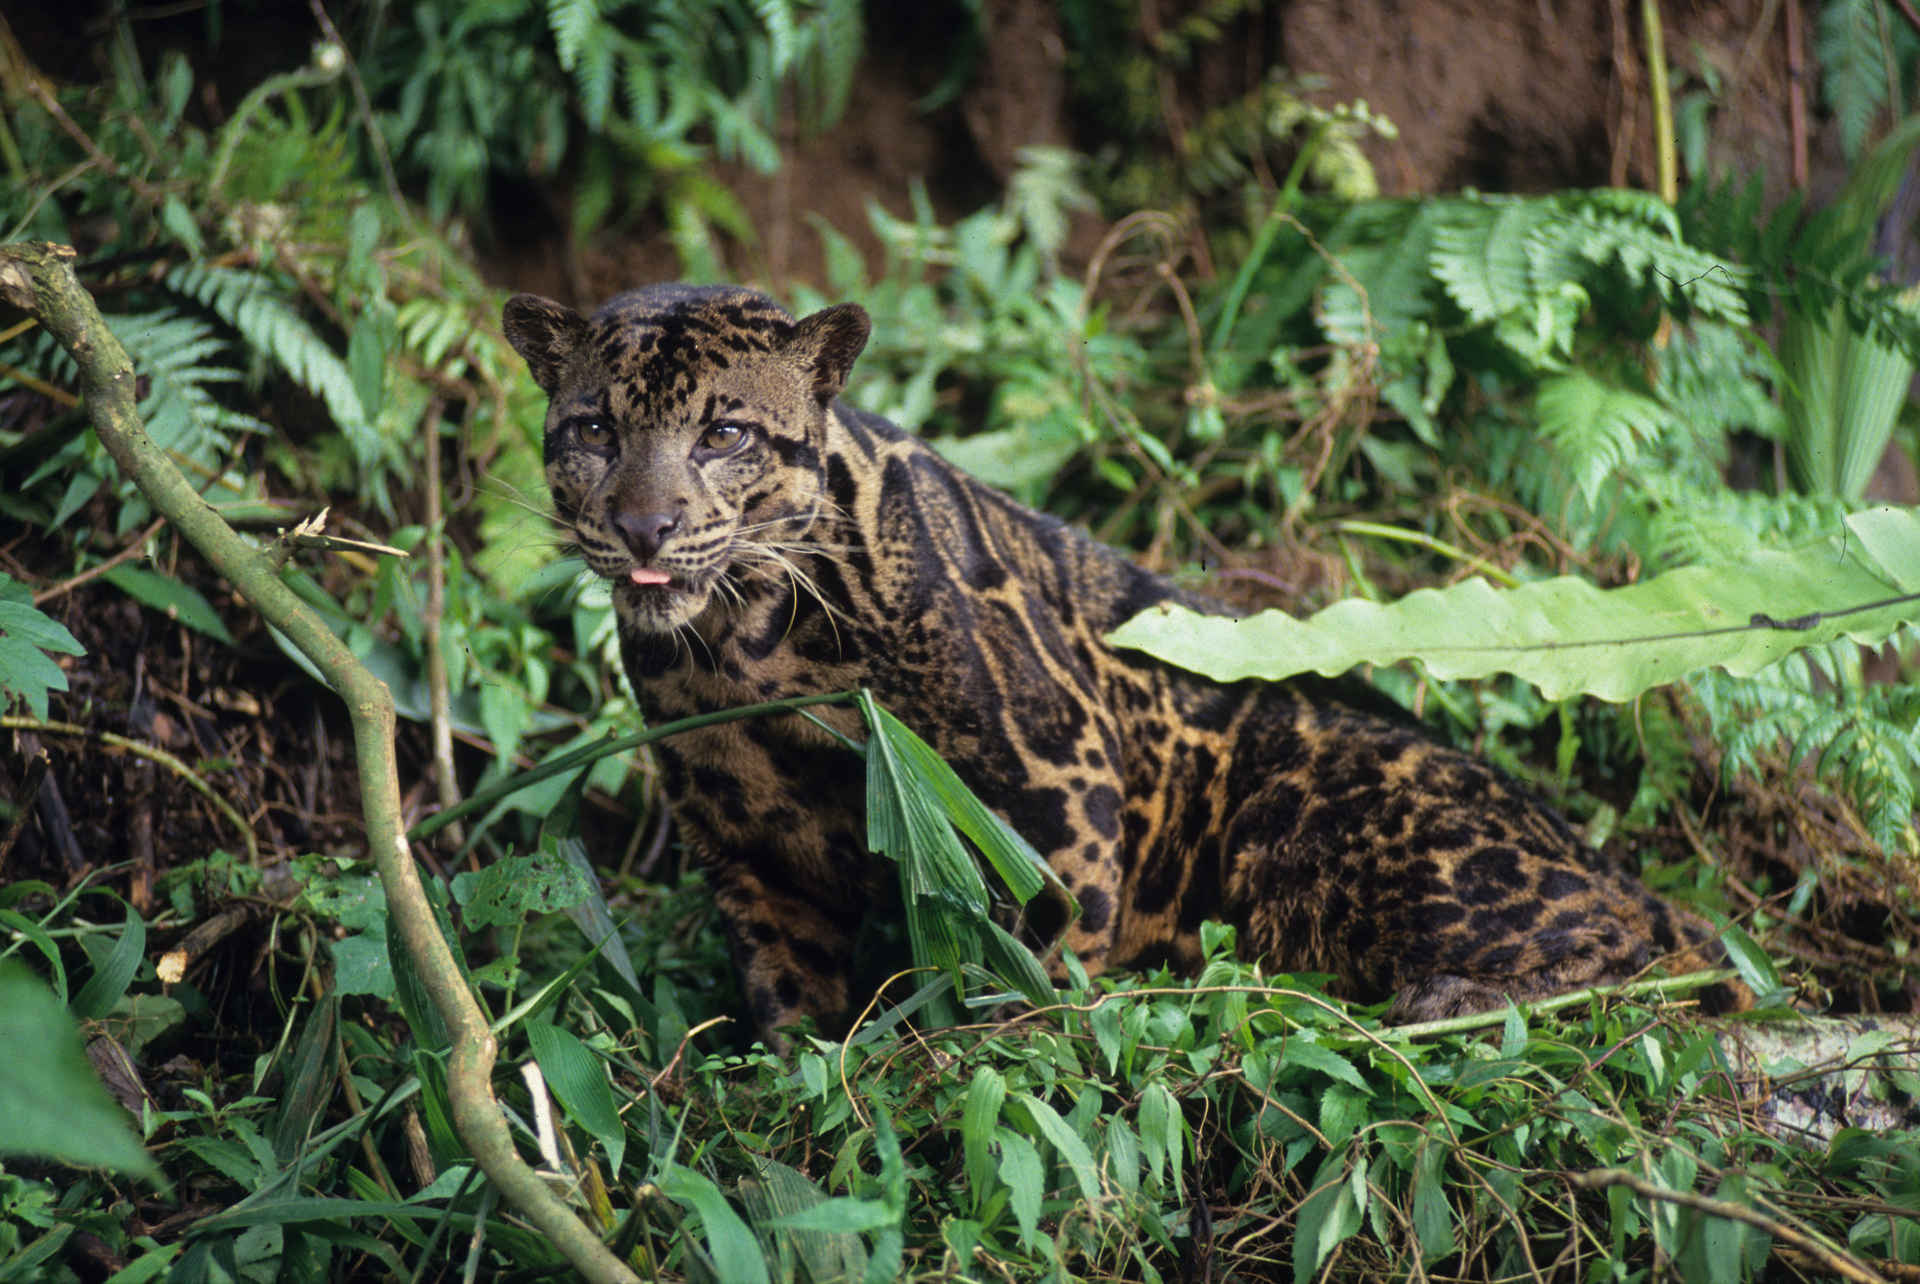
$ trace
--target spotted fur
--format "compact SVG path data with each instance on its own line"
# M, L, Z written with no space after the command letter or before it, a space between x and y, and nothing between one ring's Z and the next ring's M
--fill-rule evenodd
M658 286L618 295L589 317L524 294L506 304L505 332L550 397L545 462L558 520L612 589L625 665L649 719L665 720L749 702L865 686L935 747L975 791L1033 843L1079 900L1083 913L1064 935L1088 971L1160 961L1196 967L1203 919L1236 922L1243 951L1277 970L1331 973L1338 991L1364 1000L1396 995L1396 1012L1416 1020L1633 976L1656 958L1706 939L1704 926L1597 861L1557 814L1483 762L1427 741L1415 731L1275 684L1219 685L1102 639L1139 610L1167 600L1217 610L1059 522L970 479L898 427L835 401L869 333L867 314L845 304L797 320L748 289ZM708 872L756 1020L767 1033L807 1015L831 1031L849 1017L854 941L889 882L866 847L861 759L814 720L790 715L714 726L659 745L665 788L682 836ZM854 712L837 705L818 715L844 736L863 735Z

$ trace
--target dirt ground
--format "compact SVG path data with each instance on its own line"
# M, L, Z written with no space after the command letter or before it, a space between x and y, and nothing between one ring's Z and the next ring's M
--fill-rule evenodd
M1394 123L1398 136L1365 143L1384 194L1409 195L1473 188L1521 192L1604 185L1654 186L1654 135L1639 7L1622 0L1295 0L1242 6L1222 36L1157 85L1163 121L1178 131L1282 71L1317 86L1308 96L1324 106L1361 100ZM730 247L734 272L773 284L821 280L821 252L807 216L819 215L857 242L877 269L880 251L864 216L870 202L905 216L910 182L923 179L938 210L953 216L979 207L1015 169L1022 146L1067 144L1097 153L1114 131L1095 106L1073 100L1059 6L1049 0L985 0L987 34L970 86L954 101L929 112L915 106L930 90L916 72L942 63L940 45L963 21L956 2L887 7L844 120L818 138L791 137L790 165L773 177L725 166L722 173L764 231L761 245ZM1774 194L1786 191L1791 169L1788 53L1779 0L1686 0L1661 6L1675 98L1711 92L1710 162L1717 172L1762 173ZM552 235L493 245L495 270L516 288L597 297L672 273L674 258L662 238L642 230L586 249L580 273L569 276L564 243ZM1836 186L1841 173L1833 124L1809 109L1810 186L1818 193ZM1220 5L1141 0L1136 44ZM1105 227L1090 217L1077 226L1073 258L1083 262Z

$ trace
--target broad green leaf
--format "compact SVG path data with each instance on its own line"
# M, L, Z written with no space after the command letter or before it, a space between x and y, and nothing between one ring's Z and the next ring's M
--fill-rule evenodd
M1313 1192L1299 1207L1296 1219L1292 1255L1295 1284L1303 1284L1312 1277L1335 1247L1359 1228L1363 1214L1355 1199L1351 1183L1343 1171L1348 1161L1346 1147L1339 1147L1325 1158L1310 1185Z
M143 605L159 611L174 620L225 644L232 645L234 640L218 613L198 590L180 580L138 567L123 565L106 571L104 578Z
M1000 1149L999 1173L1008 1188L1011 1208L1021 1232L1022 1243L1035 1244L1044 1191L1044 1168L1037 1149L1028 1138L1002 1127L996 1134Z
M364 994L390 999L395 995L393 972L387 955L387 940L384 926L330 942L329 947L333 957L336 992L342 995Z
M1371 1090L1365 1079L1346 1058L1326 1047L1296 1036L1287 1041L1282 1051L1281 1064L1287 1066L1300 1066L1315 1070L1370 1095Z
M1453 1213L1444 1193L1442 1172L1447 1151L1438 1145L1429 1145L1419 1154L1412 1183L1412 1218L1424 1260L1430 1262L1455 1252L1456 1244L1453 1228Z
M1112 644L1143 650L1222 682L1254 677L1277 680L1313 670L1329 677L1358 666L1418 659L1442 681L1511 672L1535 684L1550 701L1585 693L1618 702L1712 665L1746 677L1794 651L1843 637L1875 646L1920 612L1920 517L1911 509L1882 509L1848 518L1846 532L1792 551L1764 550L1727 564L1686 566L1632 586L1606 591L1575 577L1559 577L1501 591L1476 578L1442 589L1423 589L1387 606L1355 599L1335 604L1303 621L1273 610L1237 621L1163 604L1141 613L1108 636Z
M490 925L512 926L531 914L559 911L579 904L593 895L594 888L559 852L544 849L536 855L500 857L476 872L456 875L452 883L453 894L462 907L464 924L470 929Z
M607 1153L612 1176L618 1177L626 1145L626 1135L602 1060L571 1032L541 1020L529 1020L526 1026L530 1045L543 1077L569 1118L595 1138Z
M1751 989L1762 1007L1784 1002L1791 990L1784 984L1772 960L1746 932L1736 924L1729 921L1721 925L1719 935L1722 944L1744 983Z
M977 846L1018 901L1024 905L1054 875L1032 846L972 793L938 754L910 729L868 697L862 700L873 735L887 744L899 770L907 772L940 804L947 820ZM970 890L976 879L963 879Z
M0 572L0 712L4 712L14 697L23 701L35 718L45 719L48 714L48 692L68 690L66 674L43 652L54 651L77 656L85 654L84 649L66 628L34 607L27 588Z
M991 919L986 919L982 925L981 943L985 962L998 976L1013 983L1028 1000L1037 1006L1044 1006L1056 1001L1057 995L1047 974L1036 958L1032 950Z
M1183 1184L1182 1180L1185 1119L1177 1101L1163 1083L1157 1081L1149 1084L1142 1092L1138 1118L1140 1134L1152 1180L1157 1185L1163 1181L1163 1166L1176 1197L1180 1195Z
M984 1065L977 1069L966 1094L961 1123L964 1167L973 1207L977 1212L984 1201L993 1170L991 1145L1000 1121L1001 1110L1007 1092L1004 1078L993 1066Z
M8 954L23 940L38 949L48 964L53 988L63 1007L68 1003L67 976L59 949L53 939L41 925L11 909L0 908L0 928L19 938L7 949Z
M357 1218L394 1218L437 1221L445 1217L445 1210L424 1204L332 1197L291 1195L283 1198L269 1199L218 1213L192 1224L196 1234L261 1225L289 1225L315 1221L342 1222Z
M801 1218L829 1205L869 1204L874 1201L843 1199L830 1201L817 1183L789 1165L772 1159L759 1159L759 1180L742 1180L738 1189L751 1223L779 1257L769 1265L776 1266L779 1278L821 1281L861 1278L870 1261L861 1233L851 1230L798 1228L785 1219ZM823 1216L829 1221L856 1220L843 1208Z
M1096 1164L1086 1140L1076 1133L1052 1107L1031 1094L1019 1093L1012 1098L1024 1107L1039 1134L1054 1148L1074 1176L1082 1198L1090 1203L1100 1200L1101 1191Z
M707 1245L721 1284L769 1284L764 1255L752 1232L713 1182L702 1174L677 1163L668 1162L655 1183L665 1195L693 1211L700 1217Z
M107 956L71 1002L73 1016L83 1020L100 1019L106 1015L121 999L143 960L146 941L146 923L130 904L125 907L122 931Z
M0 1059L0 1154L30 1155L85 1167L104 1167L145 1177L158 1176L158 1170L133 1133L126 1112L107 1094L88 1061L70 1012L24 964L0 961L0 1047L7 1051Z
M283 1165L292 1161L324 1116L338 1078L338 1041L336 1037L339 1000L337 991L328 993L307 1008L304 1024L287 1073L273 1127L272 1141L275 1158Z
M897 1214L890 1212L882 1201L850 1197L837 1197L827 1199L811 1207L780 1215L770 1220L767 1225L783 1229L845 1234L874 1230L898 1220Z

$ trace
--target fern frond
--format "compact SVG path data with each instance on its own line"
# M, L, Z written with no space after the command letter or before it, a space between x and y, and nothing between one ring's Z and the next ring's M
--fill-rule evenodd
M1607 475L1637 457L1648 444L1658 441L1674 423L1670 411L1652 398L1606 383L1580 370L1545 378L1538 387L1535 404L1540 420L1540 431L1572 475L1581 493L1592 503Z
M619 62L612 41L593 40L580 48L573 71L575 84L579 95L581 118L589 129L596 132L604 128L608 119Z
M1821 6L1814 49L1821 68L1820 85L1839 122L1843 152L1849 162L1857 159L1874 122L1888 99L1887 66L1879 11L1885 0L1829 0Z
M864 26L861 0L825 0L809 24L811 74L798 78L808 104L805 118L812 129L827 129L840 120L846 110L864 45Z
M1653 565L1661 570L1685 564L1735 560L1762 546L1787 547L1806 543L1838 528L1848 507L1835 499L1793 494L1778 495L1698 486L1681 481L1667 488L1659 478L1649 478L1656 505L1649 519L1649 548Z
M800 44L791 0L751 0L752 8L769 40L771 59L771 73L776 78L785 76L794 63Z
M1395 201L1370 201L1354 208L1342 230L1361 245L1336 254L1345 272L1332 274L1320 291L1316 311L1319 324L1331 340L1344 344L1367 342L1388 346L1413 334L1416 325L1433 317L1436 305L1429 295L1432 279L1429 264L1438 219L1436 202ZM1365 294L1364 304L1354 285Z
M1674 453L1673 462L1680 471L1693 475L1707 492L1721 490L1716 479L1700 475L1703 468L1717 469L1725 459L1728 434L1744 430L1778 441L1784 430L1784 416L1773 392L1785 383L1778 358L1749 328L1703 320L1693 325L1672 327L1668 343L1654 350L1654 392L1673 412L1686 431L1688 447Z
M549 24L554 38L557 59L563 71L573 72L579 52L587 46L600 18L596 0L547 0L546 8Z
M1532 305L1529 241L1536 229L1553 215L1549 208L1537 201L1517 200L1492 203L1459 201L1445 203L1434 236L1430 258L1431 270L1471 321L1484 322Z
M203 304L231 326L249 346L267 357L324 403L336 424L348 438L364 467L379 459L382 446L360 400L347 365L294 309L275 293L276 284L264 275L235 269L189 264L174 268L164 279L167 288Z
M1583 211L1574 216L1584 230L1577 243L1579 254L1601 267L1616 262L1634 282L1655 292L1671 305L1685 306L1700 315L1737 324L1748 324L1749 316L1743 290L1749 285L1751 273L1744 267L1670 237L1639 222L1611 214Z
M1684 241L1681 226L1674 208L1656 193L1639 189L1606 187L1587 189L1561 198L1567 208L1575 210L1585 208L1609 213L1642 225L1675 241Z
M166 311L105 317L106 323L128 352L137 374L149 383L139 408L151 436L160 448L192 460L206 470L222 467L233 433L261 430L265 427L259 420L221 405L210 392L208 386L238 381L240 372L227 366L208 363L225 352L227 346L204 321Z
M1717 672L1699 675L1690 683L1724 749L1723 773L1729 778L1742 774L1764 774L1781 761L1808 766L1824 785L1847 797L1862 818L1873 841L1887 851L1906 847L1912 829L1916 770L1920 768L1920 689L1905 684L1866 686L1826 672L1816 683L1813 664L1796 657L1746 679ZM1837 662L1842 669L1857 664L1857 651L1851 651Z

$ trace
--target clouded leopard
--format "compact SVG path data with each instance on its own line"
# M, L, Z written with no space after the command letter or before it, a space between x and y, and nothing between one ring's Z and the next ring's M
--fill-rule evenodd
M1065 939L1089 971L1154 962L1196 966L1203 920L1235 922L1242 951L1278 971L1327 972L1349 997L1394 1000L1401 1017L1436 1017L1633 975L1658 957L1706 939L1705 926L1599 862L1555 812L1478 759L1431 743L1415 730L1276 684L1219 685L1102 639L1138 611L1164 601L1220 609L960 472L910 434L836 400L870 333L866 312L847 303L796 319L764 295L742 288L659 285L618 295L588 316L529 294L507 302L504 331L549 397L544 456L556 519L595 573L611 581L625 666L649 720L665 720L750 702L864 686L943 755L970 787L1036 846L1083 907ZM658 745L665 789L683 839L707 871L757 1024L766 1033L808 1015L830 1032L849 1019L854 942L892 878L865 846L863 766L855 753L813 721L791 714L718 725ZM858 741L858 715L834 705L821 716Z

